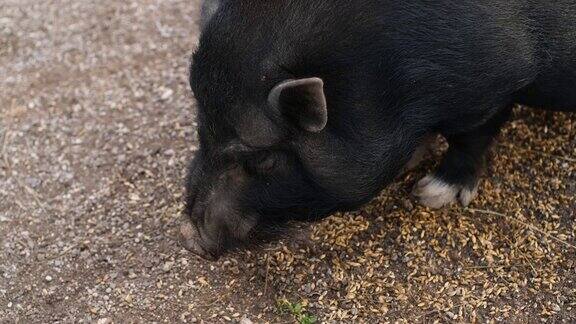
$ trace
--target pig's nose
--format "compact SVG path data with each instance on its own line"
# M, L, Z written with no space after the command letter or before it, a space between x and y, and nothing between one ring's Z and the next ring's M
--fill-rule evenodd
M182 238L182 245L188 250L194 254L204 259L212 261L217 261L218 257L211 253L207 251L202 246L199 241L200 237L196 228L190 223L187 222L181 226L180 230Z

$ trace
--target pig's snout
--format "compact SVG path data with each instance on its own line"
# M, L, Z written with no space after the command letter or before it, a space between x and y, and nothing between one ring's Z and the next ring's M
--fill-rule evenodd
M180 231L181 237L181 244L188 250L194 254L204 259L212 261L217 261L218 257L206 250L202 245L200 236L196 228L190 223L186 222L185 224L181 225Z

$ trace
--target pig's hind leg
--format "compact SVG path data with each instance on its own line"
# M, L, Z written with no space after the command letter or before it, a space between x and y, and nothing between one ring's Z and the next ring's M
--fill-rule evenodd
M420 203L428 207L436 209L458 202L467 207L477 194L480 175L484 165L487 151L503 125L510 116L511 108L506 108L498 113L483 125L469 132L445 136L449 144L449 148L436 172L427 176L419 181L414 188L413 195L419 199Z

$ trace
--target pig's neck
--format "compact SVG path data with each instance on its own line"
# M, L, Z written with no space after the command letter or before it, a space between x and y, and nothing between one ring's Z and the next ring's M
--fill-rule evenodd
M327 136L322 139L322 143L318 142L311 146L313 151L308 154L311 158L307 162L312 170L315 170L319 184L330 192L335 192L344 209L353 209L368 202L380 193L386 185L390 184L410 159L415 150L419 145L424 137L420 134L412 133L405 128L398 125L394 127L381 128L378 132L357 129L353 136L339 137ZM335 170L339 170L340 174L335 174Z

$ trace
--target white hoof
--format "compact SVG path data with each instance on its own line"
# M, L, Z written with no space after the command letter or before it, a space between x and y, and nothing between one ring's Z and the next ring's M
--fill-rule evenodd
M417 183L413 191L413 195L418 198L421 204L433 209L438 209L457 202L464 206L468 206L477 194L478 185L475 185L474 188L469 188L462 186L448 184L432 175L428 175Z

